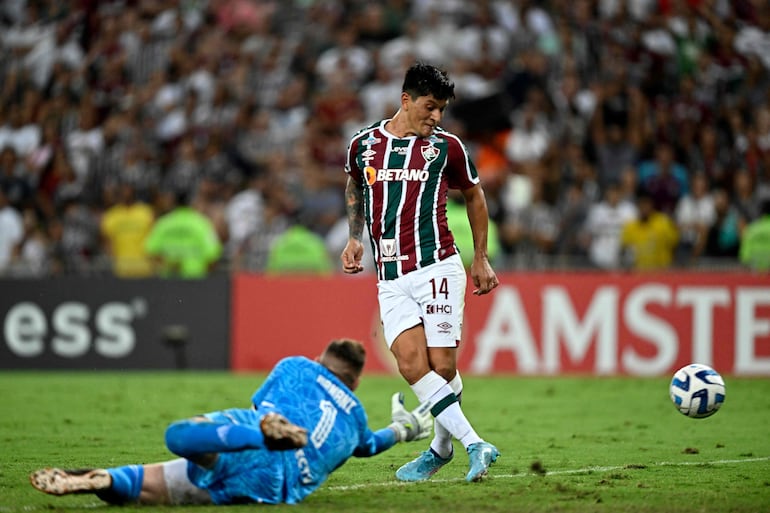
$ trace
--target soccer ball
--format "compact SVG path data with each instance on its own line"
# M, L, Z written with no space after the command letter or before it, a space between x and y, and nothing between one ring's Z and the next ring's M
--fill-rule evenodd
M704 418L713 415L721 406L725 399L725 385L722 376L709 366L701 364L690 364L679 369L674 375L669 388L670 398L680 413L692 418Z

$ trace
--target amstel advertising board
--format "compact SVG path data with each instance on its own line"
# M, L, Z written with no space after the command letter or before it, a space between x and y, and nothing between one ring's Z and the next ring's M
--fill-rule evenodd
M477 374L510 373L525 375L583 374L652 376L669 374L684 364L695 362L710 364L726 375L770 376L770 276L741 273L608 274L602 273L527 274L501 274L501 284L493 293L478 298L467 291L463 336L460 347L459 367L462 372ZM237 370L266 370L283 357L292 354L317 355L330 338L353 337L365 342L368 352L368 371L395 372L394 362L383 341L376 300L376 280L370 276L335 276L327 278L280 278L240 275L233 280L231 367Z

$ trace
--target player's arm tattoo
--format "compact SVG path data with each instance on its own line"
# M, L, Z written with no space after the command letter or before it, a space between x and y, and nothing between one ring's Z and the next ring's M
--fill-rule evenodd
M348 178L345 191L346 207L349 229L349 237L361 241L365 222L363 207L363 187L357 183L352 178Z

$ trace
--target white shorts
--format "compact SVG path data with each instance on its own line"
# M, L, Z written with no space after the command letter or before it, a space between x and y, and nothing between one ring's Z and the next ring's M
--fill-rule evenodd
M171 505L208 504L212 504L212 499L207 491L194 485L190 480L187 473L188 465L188 460L181 458L180 458L163 463L163 473Z
M385 340L389 348L400 333L419 324L424 324L428 347L456 347L461 338L467 276L460 256L456 254L444 260L392 280L378 281L378 297L381 319L383 324Z

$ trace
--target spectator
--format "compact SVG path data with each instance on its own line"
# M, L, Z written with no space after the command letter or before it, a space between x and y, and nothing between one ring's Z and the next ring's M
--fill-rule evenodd
M677 203L681 197L689 192L689 181L687 171L683 166L674 161L674 148L667 142L659 142L656 147L654 159L643 162L638 167L640 185L645 188L652 198L656 209L668 215L672 215Z
M740 234L743 228L743 224L738 213L730 202L729 194L723 189L717 189L713 191L715 215L714 222L710 225L707 233L704 251L704 256L715 258L737 257L740 245Z
M270 138L275 147L279 148L286 152L290 152L301 143L310 114L310 110L305 101L309 93L307 80L302 77L292 77L279 93L274 106L270 113Z
M22 104L14 104L10 106L9 113L9 121L7 139L5 146L13 149L18 156L25 158L29 156L35 149L39 147L42 139L41 127L36 123L34 118L35 110L35 105L28 101ZM34 89L31 93L35 95Z
M393 115L399 108L399 104L392 99L397 98L401 88L402 67L400 63L394 66L387 65L382 53L377 61L373 79L361 88L360 95L364 110L367 123L372 123Z
M536 172L542 164L552 142L549 130L547 118L535 98L540 93L532 92L521 108L514 111L512 115L512 122L513 126L506 141L505 148L506 155L513 165L525 172Z
M619 183L620 197L621 201L628 201L635 205L636 202L636 193L639 189L638 174L636 168L632 166L622 168Z
M87 180L91 171L93 159L104 150L104 138L102 128L99 123L98 112L95 105L86 102L79 108L79 123L78 128L67 134L65 141L68 157L78 182L84 184Z
M562 187L557 207L561 214L555 251L558 256L562 257L563 263L573 265L585 266L584 258L586 255L585 248L580 239L580 229L584 225L588 212L589 204L595 203L585 192L593 187L586 187L581 179Z
M19 158L15 150L11 147L7 147L0 151L0 186L4 189L6 198L9 203L20 210L29 204L33 194L33 190L28 180L29 174L23 160Z
M158 218L146 240L145 246L146 252L155 259L157 272L161 277L191 279L202 278L208 275L212 267L221 256L222 246L211 221L203 215L190 207L186 196L165 193L171 203L169 211Z
M367 79L372 67L372 55L366 48L357 44L358 32L353 24L345 24L337 31L335 44L320 54L316 66L316 73L323 82L330 82L334 75L342 74L352 83L353 87L359 86Z
M95 211L96 207L87 204L75 196L62 197L58 203L58 207L61 214L61 226L56 229L57 232L54 251L57 259L61 262L63 273L68 274L73 274L86 276L96 274L101 271L99 266L102 262L100 253L99 218Z
M378 57L378 65L383 66L389 69L396 70L396 76L400 75L398 71L405 63L418 58L425 58L417 55L420 33L420 22L416 19L408 17L403 21L403 29L401 33L381 45L377 53Z
M619 184L610 181L605 189L603 201L594 204L589 208L585 223L582 229L582 237L588 249L588 254L591 264L603 269L616 269L621 267L621 234L624 226L636 218L637 213L635 204L621 198Z
M558 89L552 93L551 98L557 112L556 118L562 122L556 137L560 140L566 139L580 142L581 144L588 141L589 127L595 111L597 100L595 93L589 88L583 86L576 70L566 69L558 85Z
M253 231L235 251L232 260L234 270L261 273L265 271L273 243L291 226L290 219L286 214L284 202L273 193L265 197L264 205L260 220L260 228Z
M760 217L760 210L761 206L757 192L753 186L753 181L750 173L745 170L738 170L733 173L733 194L731 200L734 207L745 224L750 223Z
M521 209L506 214L500 227L500 238L503 246L510 255L510 262L516 269L541 269L547 267L558 237L558 228L561 221L560 213L555 206L556 192L554 187L549 187L540 180L534 180L532 186L532 200L529 205Z
M115 275L122 278L140 278L150 276L152 272L151 264L145 250L145 242L154 222L154 214L151 207L138 199L133 185L129 183L123 183L119 188L118 203L106 210L101 221L101 231L104 239L105 251L111 258L112 268Z
M642 133L640 119L640 111L646 108L639 91L631 88L625 91L618 91L612 88L600 87L601 107L592 111L590 142L593 147L597 163L597 177L600 187L604 188L608 182L617 182L623 169L636 163L639 157L642 143Z
M19 249L18 259L13 267L13 275L17 276L37 278L44 278L50 271L50 242L42 224L35 210L31 208L27 208L22 213L24 228L24 236Z
M680 236L677 252L679 263L689 264L702 254L706 242L708 231L716 218L714 197L710 194L708 178L705 173L698 173L693 176L691 192L680 199L677 204L674 217Z
M689 157L689 169L693 170L697 169L705 173L712 188L721 188L731 191L733 186L730 166L734 160L728 144L718 140L719 136L716 128L712 125L699 123L696 128L698 136Z
M227 243L226 255L230 259L240 252L248 239L263 228L264 208L264 200L263 189L266 185L262 173L254 173L247 179L247 186L232 196L225 207L225 215L229 237Z
M766 5L758 3L756 8L761 9L761 13L759 17L759 25L748 24L744 24L735 37L734 44L737 51L746 56L754 56L760 59L763 65L766 69L770 69L770 8Z
M20 212L9 203L3 187L0 187L0 276L5 275L12 261L18 254L19 250L24 234L24 229L23 220Z
M43 124L42 129L42 137L40 143L26 158L26 163L30 176L29 184L35 188L39 187L40 178L47 167L51 164L55 150L61 144L58 124L55 118L47 118Z
M180 197L192 197L197 188L201 173L201 164L197 156L194 138L188 136L183 138L175 149L172 163L163 176L160 188L173 194Z
M117 176L116 176L118 183L126 183L131 184L138 199L143 202L148 203L152 201L158 189L161 179L161 171L152 154L138 142L127 144L122 154L122 161L119 165Z
M656 209L654 201L650 193L643 189L637 195L637 218L628 222L623 226L620 237L624 263L634 269L642 271L661 270L670 267L673 261L678 235L674 222L668 215Z
M266 274L302 274L325 275L331 274L334 269L331 258L327 251L324 239L301 224L294 224L274 239L269 251L265 268Z

